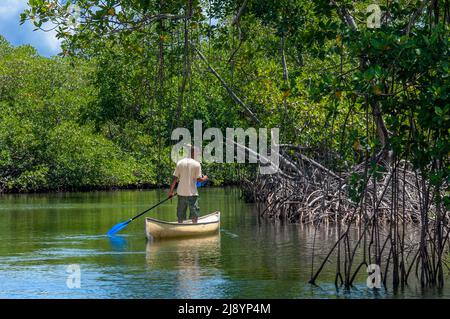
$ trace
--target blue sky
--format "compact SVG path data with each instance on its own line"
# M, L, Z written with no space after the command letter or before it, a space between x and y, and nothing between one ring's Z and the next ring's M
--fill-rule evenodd
M19 15L27 6L27 0L0 0L0 34L8 40L12 45L17 46L25 44L29 44L36 48L40 54L49 57L55 55L61 51L60 46L60 41L55 37L56 33L54 32L33 31L34 27L33 24L28 21L24 24L20 26L19 19Z

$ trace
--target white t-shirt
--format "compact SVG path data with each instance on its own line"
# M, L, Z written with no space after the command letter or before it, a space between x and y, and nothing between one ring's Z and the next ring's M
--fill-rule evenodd
M196 185L197 179L202 176L201 170L201 166L199 162L191 158L185 158L177 162L176 168L173 175L178 178L179 183L177 189L177 194L181 196L198 196L198 193Z

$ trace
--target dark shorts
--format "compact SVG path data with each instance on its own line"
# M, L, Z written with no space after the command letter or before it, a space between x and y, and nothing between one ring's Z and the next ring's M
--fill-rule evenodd
M198 196L182 196L178 195L177 216L179 220L184 220L186 219L186 215L187 207L189 207L190 214L189 218L191 219L199 217L199 213Z

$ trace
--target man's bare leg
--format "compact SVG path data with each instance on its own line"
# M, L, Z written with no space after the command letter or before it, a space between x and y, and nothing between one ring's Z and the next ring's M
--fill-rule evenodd
M198 217L194 217L193 219L192 217L192 223L195 224L198 222Z

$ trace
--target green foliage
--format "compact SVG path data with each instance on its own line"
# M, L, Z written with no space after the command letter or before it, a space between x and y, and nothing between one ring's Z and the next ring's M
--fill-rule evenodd
M449 78L449 28L444 10L426 6L421 14L418 10L422 1L396 1L380 2L381 10L387 13L379 29L368 29L366 22L368 17L367 8L373 1L284 0L280 1L248 1L238 22L234 17L244 2L240 0L200 1L120 1L76 0L81 9L80 24L74 28L67 14L68 3L35 0L21 16L22 21L32 19L38 29L50 20L57 25L58 37L64 40L64 59L41 59L31 47L11 48L4 40L0 40L0 104L5 110L1 116L0 125L14 127L10 132L1 132L3 177L5 187L21 189L13 183L23 174L35 186L41 180L43 187L62 187L118 185L159 185L167 183L173 166L169 161L172 130L176 127L192 128L194 119L202 119L205 127L240 127L257 126L254 119L234 101L196 53L199 49L226 83L258 117L263 127L280 127L282 143L298 144L308 149L328 167L337 171L345 170L380 153L391 151L396 159L407 159L437 188L448 186L449 172L450 83ZM236 180L238 167L210 165L207 172L218 184ZM70 148L60 145L64 139L57 139L54 132L60 132L79 152L71 153ZM358 178L352 178L355 199L362 188ZM48 163L55 163L59 173L52 175L53 167L45 168ZM376 176L381 169L375 165L368 173ZM242 167L245 173L252 174L252 168ZM63 128L72 133L68 136L59 131ZM50 153L50 141L62 149L54 146Z
M0 37L0 51L2 55L0 62L0 104L1 108L0 121L0 191L25 191L58 190L86 188L98 188L147 184L154 185L157 181L150 144L146 150L150 155L150 160L143 157L137 157L125 147L126 139L122 138L122 147L93 129L89 123L80 125L82 110L88 105L92 105L96 93L88 74L92 74L94 69L83 61L75 60L47 59L37 56L35 50L29 47L12 48ZM128 144L140 146L146 142L137 132L133 132L135 138L144 141L140 144L129 141Z
M49 134L47 142L47 155L49 160L48 165L50 169L48 176L50 187L57 189L83 187L124 186L129 184L133 184L137 181L133 173L133 169L135 166L135 161L120 150L111 142L102 137L94 135L85 127L81 127L75 124L68 122L58 126Z

